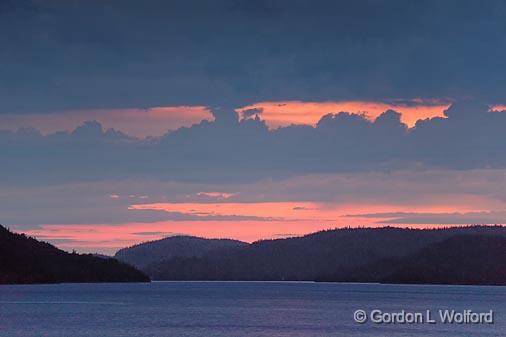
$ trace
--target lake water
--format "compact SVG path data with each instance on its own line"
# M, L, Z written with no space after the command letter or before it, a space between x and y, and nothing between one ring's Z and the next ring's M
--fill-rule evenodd
M47 336L69 337L172 336L176 337L193 336L263 336L268 337L287 336L386 336L390 337L411 336L480 336L506 336L506 287L428 286L262 282L154 282L150 284L73 284L0 286L0 336L10 337ZM410 312L425 312L429 309L436 317L438 310L447 308L457 310L494 311L494 324L482 324L377 324L370 321L360 325L354 321L354 312L362 308L367 314L376 309L386 313L403 311Z

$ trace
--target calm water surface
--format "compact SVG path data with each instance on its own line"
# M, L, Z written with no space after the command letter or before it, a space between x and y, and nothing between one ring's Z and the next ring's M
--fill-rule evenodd
M137 337L154 336L218 336L222 337L259 336L271 337L284 336L385 336L392 337L409 336L479 336L506 336L506 287L423 286L306 283L243 282L154 282L150 284L76 284L0 286L0 336L13 337L51 336L72 337L102 336L107 337L133 336ZM358 309L369 310L378 309L388 313L403 310L416 312L430 310L436 315L438 309L487 311L492 309L495 313L495 323L483 325L407 324L375 324L370 322L359 324L353 321L353 312Z

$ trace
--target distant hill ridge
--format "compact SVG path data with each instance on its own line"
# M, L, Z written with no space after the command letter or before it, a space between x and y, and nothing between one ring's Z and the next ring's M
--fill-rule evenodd
M89 282L149 282L149 278L142 272L113 258L104 258L96 257L91 254L80 254L64 252L48 243L39 241L26 235L13 233L6 228L0 225L0 284L37 283Z
M412 229L391 227L371 228L348 228L322 231L299 237L258 241L251 244L235 241L225 245L215 244L222 241L188 237L168 238L120 250L115 257L126 262L132 261L143 262L136 265L156 280L315 280L373 282L395 282L386 271L400 275L409 266L408 260L413 264L413 276L417 269L416 254L428 254L428 247L454 237L457 242L467 245L466 237L471 236L477 237L476 242L485 242L491 237L506 238L506 228L501 226L468 226L436 229ZM440 260L433 254L430 261L435 265L445 265L443 258L449 259L449 255L442 255ZM403 267L404 269L386 269L386 261ZM464 279L459 280L449 277L445 283L467 283ZM499 280L483 280L482 284L499 284ZM419 278L421 283L431 283L431 280ZM449 241L454 248L459 245L453 241ZM157 254L150 256L150 252L156 250ZM189 243L191 247L179 248ZM480 253L469 250L471 255ZM500 265L501 261L492 261ZM443 249L444 246L434 246Z
M206 239L197 237L180 235L165 238L160 240L150 241L144 243L121 249L116 253L114 257L122 261L130 264L139 268L145 268L151 264L175 257L201 257L213 250L246 246L249 244L237 240L225 239Z

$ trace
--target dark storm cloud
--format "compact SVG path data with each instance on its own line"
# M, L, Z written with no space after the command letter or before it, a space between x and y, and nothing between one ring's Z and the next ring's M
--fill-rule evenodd
M211 182L250 182L259 179L287 177L300 174L409 169L420 166L456 169L506 168L506 137L503 129L506 124L506 112L490 112L486 106L472 102L455 103L446 112L447 118L436 118L418 122L414 128L409 129L401 123L398 112L389 110L372 122L361 116L344 112L323 116L315 128L308 126L292 126L271 130L259 119L246 120L239 122L232 112L221 111L222 115L213 122L205 121L188 128L184 127L158 138L139 140L113 130L103 130L98 122L88 122L72 132L61 132L45 136L32 129L0 132L0 150L3 156L0 171L3 183L25 184L143 178L178 181Z
M503 56L506 48L506 4L502 1L372 1L368 0L338 1L250 1L225 0L211 1L184 0L170 1L113 1L22 0L0 2L0 113L42 112L75 109L175 105L238 106L259 101L296 99L300 100L379 99L425 97L455 98L478 97L492 103L502 101L506 78Z

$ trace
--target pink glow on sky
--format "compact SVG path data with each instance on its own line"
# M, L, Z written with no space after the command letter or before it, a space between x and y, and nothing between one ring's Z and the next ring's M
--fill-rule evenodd
M12 200L26 200L22 208L11 207L4 210L3 215L13 218L15 214L30 209L35 215L24 221L42 225L28 229L21 223L8 223L12 230L24 232L68 250L75 249L84 252L113 252L121 247L180 233L208 237L225 237L248 241L276 238L288 235L301 235L324 229L349 226L380 226L400 222L409 227L436 226L449 223L456 225L462 218L463 224L480 223L504 223L506 219L504 192L506 188L506 171L502 169L458 170L421 169L412 171L378 172L361 172L320 175L297 176L279 180L268 179L251 183L229 184L209 184L153 181L149 180L77 183L47 187L36 186L0 191L0 200L7 208ZM401 213L421 213L421 218L413 224L394 215L390 217L375 213ZM445 214L489 211L493 213L465 217L456 215L459 220L445 221ZM88 222L89 214L96 215L94 221ZM423 218L424 213L436 214L436 216ZM142 217L154 212L156 216ZM112 214L118 214L119 220L115 218Z
M321 117L329 113L337 113L342 111L366 115L368 119L373 120L385 111L391 109L401 113L401 121L412 128L418 120L436 117L444 117L444 111L449 107L450 103L436 100L427 100L415 99L410 104L394 103L390 104L382 102L362 101L338 101L316 102L292 101L261 102L240 108L236 110L239 114L241 119L254 117L256 115L246 116L245 111L253 109L258 109L262 111L259 116L271 129L292 124L302 124L315 126Z
M166 221L150 223L100 224L44 224L35 229L22 231L39 239L52 241L62 249L84 252L102 252L110 254L121 248L145 241L154 240L173 235L190 235L209 238L231 238L251 242L262 239L274 239L293 236L298 236L321 230L345 227L377 227L386 225L377 222L385 218L349 217L345 215L363 213L365 208L370 213L376 213L402 211L437 212L470 211L467 209L460 209L440 207L395 207L391 205L371 205L367 207L362 206L344 205L337 206L312 202L262 202L258 203L160 203L131 205L130 209L138 209L160 210L202 216L257 216L260 220L212 220ZM417 228L438 227L432 224L415 224L408 227ZM407 225L395 225L403 227Z
M348 226L353 227L383 227L385 224L378 224L370 220L368 224L361 220L352 220L348 219L345 226L331 223L321 223L314 221L301 221L297 222L283 221L266 223L261 221L242 221L238 223L229 221L195 221L183 222L131 223L116 225L99 224L85 225L41 225L39 229L23 230L25 234L36 237L41 240L51 241L60 248L68 251L75 250L79 252L100 252L113 255L118 249L142 242L154 240L169 236L180 235L189 235L208 238L231 238L247 242L251 242L263 239L276 239L303 235L321 230L337 228ZM432 225L409 225L413 228L431 228L439 226ZM406 227L404 224L395 226Z
M141 138L149 136L160 136L164 134L169 130L173 130L185 126L190 126L203 120L213 121L214 117L208 108L201 106L171 106L167 107L154 107L146 109L136 109L132 108L124 109L101 109L77 111L66 111L47 114L4 114L0 115L0 129L9 129L13 130L24 127L32 127L38 129L45 134L66 130L71 131L80 125L85 121L92 120L96 120L102 124L105 129L112 128L119 130L129 135L136 136Z
M185 126L187 127L205 120L212 121L214 117L209 108L202 106L168 106L143 109L136 108L114 109L99 109L72 111L65 111L41 114L34 113L21 115L17 114L0 114L0 128L14 130L25 127L35 128L46 134L61 131L71 131L87 120L96 120L102 124L105 129L112 128L140 138L151 136L160 136L171 130ZM449 105L447 101L414 99L408 104L365 101L337 101L315 102L292 101L261 102L236 109L241 119L254 117L255 115L247 117L244 112L251 109L261 109L259 116L271 129L294 124L316 125L320 118L329 113L335 113L343 111L365 115L368 119L373 120L387 109L392 109L401 113L401 120L410 127L414 126L417 120L435 117L444 117L444 111ZM496 106L492 109L498 109L502 106Z

